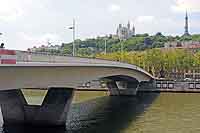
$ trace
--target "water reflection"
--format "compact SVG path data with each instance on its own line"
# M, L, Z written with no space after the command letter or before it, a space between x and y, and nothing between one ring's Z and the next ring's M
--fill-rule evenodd
M76 104L73 104L70 110L70 111L66 125L66 129L60 128L52 128L31 127L23 126L25 127L17 126L8 126L3 129L5 130L0 132L1 133L5 132L12 133L25 133L29 132L38 133L42 132L41 133L45 132L50 133L118 133L129 126L130 123L132 123L137 120L138 117L143 114L148 107L149 107L159 94L140 94L136 97L109 97L107 96L94 99L84 102Z
M9 126L4 127L4 128L1 133L68 133L65 128L51 127L37 127L39 126L35 127L33 126L29 126L15 125L16 126L11 125Z
M159 94L150 94L152 95L144 94L140 94L136 97L104 97L89 101L75 105L73 105L72 109L69 116L69 120L67 123L67 130L70 131L74 132L101 133L118 133L125 128L128 127L129 123L133 123L137 118L139 116L147 109L158 95Z

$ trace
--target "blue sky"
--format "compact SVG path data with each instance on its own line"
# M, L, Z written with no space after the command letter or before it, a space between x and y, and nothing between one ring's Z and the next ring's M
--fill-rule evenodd
M180 35L183 33L185 9L187 9L189 13L190 23L190 32L194 34L200 32L200 0L56 0L0 0L0 31L4 34L0 37L5 43L7 48L25 50L28 48L36 46L46 45L48 40L54 44L60 44L63 42L72 42L72 32L67 27L71 26L73 18L75 18L77 23L76 38L82 39L106 35L109 34L114 34L119 23L126 24L129 19L136 28L136 33L145 33L154 34L157 32L162 32L166 35Z

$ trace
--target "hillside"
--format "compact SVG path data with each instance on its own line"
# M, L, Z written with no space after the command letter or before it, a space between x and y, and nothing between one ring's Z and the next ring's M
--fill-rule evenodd
M76 46L77 44L76 50L77 48L77 54L80 56L93 56L97 54L101 53L105 51L105 41L106 39L107 47L107 51L108 53L117 52L121 50L121 45L123 45L123 47L124 51L128 52L133 51L140 51L148 49L165 47L164 46L164 45L166 42L173 41L191 41L189 40L196 41L200 41L200 35L193 35L189 37L185 36L187 37L181 36L183 37L178 36L172 37L174 36L165 36L160 33L157 33L157 34L153 36L149 36L148 34L143 34L137 35L125 41L120 41L119 39L110 37L99 37L95 39L87 39L83 41L79 40L76 40ZM72 48L72 43L63 43L61 49L62 49L62 53L67 54L71 54Z
M98 54L103 53L105 50L105 41L107 45L106 51L109 53L117 52L121 51L121 46L123 46L123 50L126 52L135 51L141 51L154 48L159 48L164 47L165 42L180 41L200 41L200 36L199 34L188 36L165 36L161 34L163 33L158 33L155 35L151 36L147 34L139 34L127 40L119 42L121 41L118 38L109 36L103 37L99 37L90 39L82 40L77 40L75 41L76 47L76 55L79 56L84 56L95 57L97 53ZM62 43L61 47L57 50L50 50L43 48L44 49L39 48L35 51L38 52L43 52L58 53L64 55L72 55L72 43Z

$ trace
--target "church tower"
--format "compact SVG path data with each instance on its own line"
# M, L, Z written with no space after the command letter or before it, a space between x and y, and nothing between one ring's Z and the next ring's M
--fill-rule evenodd
M185 23L185 30L184 34L185 36L189 36L190 35L189 32L188 19L188 14L186 10Z
M136 32L135 31L135 26L133 24L132 32L132 36L135 36Z
M131 26L130 27L130 22L129 20L127 26L128 30L130 30Z

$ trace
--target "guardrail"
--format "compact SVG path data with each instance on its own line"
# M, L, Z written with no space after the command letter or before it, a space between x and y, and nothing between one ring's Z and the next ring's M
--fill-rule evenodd
M33 52L21 51L16 51L17 55L17 61L20 62L41 62L58 63L84 63L101 64L106 64L121 65L125 65L133 67L138 70L142 69L134 65L132 65L125 63L109 60L97 58L83 57L67 55L52 54L44 53Z
M16 51L17 58L17 62L40 62L57 63L76 63L93 64L101 64L103 66L109 65L115 67L123 67L129 69L134 69L140 72L142 72L149 76L150 76L154 79L156 78L154 77L141 68L136 66L136 65L127 64L127 63L113 61L109 60L95 58L77 57L76 55L76 57L68 55L51 54L45 53L39 53L24 51Z

